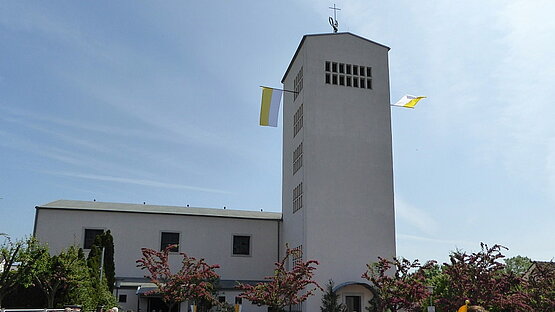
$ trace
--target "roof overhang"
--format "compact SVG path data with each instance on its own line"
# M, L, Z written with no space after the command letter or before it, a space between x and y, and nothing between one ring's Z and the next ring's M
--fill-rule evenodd
M362 282L348 281L334 286L333 291L335 292L340 290L345 287L350 286L356 285L361 286L367 289L372 292L374 291L371 285L367 283Z

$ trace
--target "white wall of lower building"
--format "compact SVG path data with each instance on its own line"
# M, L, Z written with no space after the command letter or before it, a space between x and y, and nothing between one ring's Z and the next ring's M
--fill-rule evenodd
M101 229L110 230L114 239L116 272L117 277L143 277L145 272L136 267L135 261L141 257L141 248L160 249L161 232L180 232L180 250L191 256L204 258L207 263L221 265L217 272L224 279L258 280L272 272L274 263L277 259L278 233L279 221L272 221L183 215L163 215L139 213L120 213L116 212L50 209L38 209L35 234L40 241L49 245L51 252L57 253L71 245L83 246L85 229ZM251 256L232 256L232 238L234 234L251 236ZM175 254L173 258L179 261L179 255Z

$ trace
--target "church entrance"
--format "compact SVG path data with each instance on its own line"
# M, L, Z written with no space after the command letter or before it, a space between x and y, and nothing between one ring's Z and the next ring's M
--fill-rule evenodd
M347 311L350 312L362 312L361 296L357 296L349 295L347 296L345 296L345 303L347 307Z
M148 298L147 312L169 312L168 309L167 305L159 298ZM180 310L180 305L179 303L174 305L171 312L179 312Z

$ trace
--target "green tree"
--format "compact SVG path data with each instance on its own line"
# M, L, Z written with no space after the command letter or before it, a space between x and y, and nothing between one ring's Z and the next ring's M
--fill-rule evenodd
M87 258L87 265L89 268L91 288L95 291L91 294L92 298L92 302L97 305L111 306L115 304L115 298L109 289L107 280L103 270L101 277L102 250L102 239L101 235L97 235Z
M104 268L104 272L110 292L113 292L115 285L116 280L115 279L115 270L114 251L114 247L113 238L111 234L110 230L108 230L102 234L102 244L105 249L104 252L104 263L103 261Z
M89 267L93 270L100 276L100 271L106 280L107 285L111 293L113 291L115 284L115 273L114 250L113 238L109 229L103 233L96 236L90 251L88 259Z
M322 300L321 312L347 312L347 307L339 302L339 295L333 290L334 282L330 279L327 284L323 295Z
M505 268L508 273L513 273L518 276L523 276L530 267L532 264L532 262L530 258L518 255L514 257L505 259L504 261L506 266Z
M87 282L90 277L88 268L83 258L80 257L78 248L74 246L70 246L69 248L62 251L57 255L50 255L47 247L37 244L32 251L40 255L39 260L32 264L32 274L35 285L39 287L45 296L47 301L47 307L52 308L63 303L70 292L77 287L87 287Z
M31 271L30 265L36 261L37 254L28 253L29 247L37 242L32 238L22 240L12 241L9 236L3 234L4 238L1 246L0 244L0 307L2 307L2 300L12 293L21 286L27 286L31 284Z

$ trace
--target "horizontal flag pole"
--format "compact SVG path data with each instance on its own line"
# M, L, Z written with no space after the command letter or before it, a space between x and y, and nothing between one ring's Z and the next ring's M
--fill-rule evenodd
M391 107L395 107L404 108L414 109L415 107L400 106L398 105L390 104Z
M278 90L286 92L294 93L298 94L299 92L289 90L274 88L265 86L261 86L259 87L271 89Z

